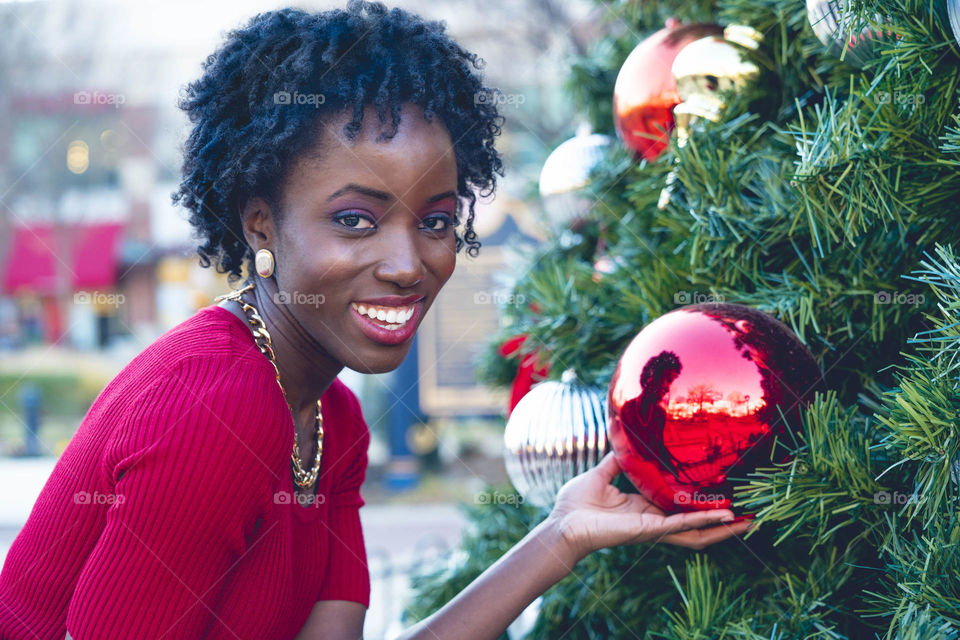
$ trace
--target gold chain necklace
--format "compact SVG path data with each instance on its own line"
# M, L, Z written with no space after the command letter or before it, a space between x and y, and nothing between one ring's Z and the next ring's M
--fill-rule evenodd
M242 294L254 289L255 284L251 283L245 287L217 297L213 301L230 300L238 302L242 307L255 338L255 342L260 351L265 355L274 368L278 385L286 400L286 393L280 381L280 376L271 339L264 322L255 306L242 299ZM321 402L318 398L316 414L316 435L317 453L313 467L309 471L305 471L302 466L295 430L291 463L295 483L302 488L309 488L314 484L317 478L321 462L324 431L321 410Z

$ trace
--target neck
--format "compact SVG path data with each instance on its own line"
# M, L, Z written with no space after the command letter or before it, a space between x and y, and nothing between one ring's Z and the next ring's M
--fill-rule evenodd
M286 393L287 401L296 416L301 416L301 420L312 431L317 402L343 368L307 331L286 306L276 302L278 290L275 279L256 278L254 291L243 294L243 298L254 304L267 327L271 340L282 385Z

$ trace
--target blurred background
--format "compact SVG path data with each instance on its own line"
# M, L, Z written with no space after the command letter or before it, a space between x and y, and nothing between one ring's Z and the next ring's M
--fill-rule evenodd
M200 267L185 212L171 205L170 194L177 187L186 120L175 106L180 87L199 76L201 61L215 49L224 34L255 14L287 3L82 0L54 2L0 2L0 488L0 563L52 468L98 393L122 367L157 337L230 289L224 276ZM498 329L498 310L510 288L510 259L543 238L537 177L549 152L580 129L562 86L570 56L580 54L607 24L594 3L571 0L388 2L447 23L452 36L484 59L487 84L503 90L505 129L498 146L505 156L506 174L494 199L478 204L476 228L484 246L479 259L459 258L456 272L426 319L405 364L393 373L366 377L346 369L340 378L359 395L373 436L362 512L374 584L367 628L368 637L382 637L397 626L410 568L457 544L464 525L456 504L473 501L485 485L506 482L502 453L507 391L484 388L473 373L485 340ZM315 11L343 5L337 1L298 4Z

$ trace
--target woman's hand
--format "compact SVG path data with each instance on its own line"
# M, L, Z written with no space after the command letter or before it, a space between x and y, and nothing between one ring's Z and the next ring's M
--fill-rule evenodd
M734 514L727 509L682 513L667 516L651 502L640 494L624 493L610 483L621 470L613 452L607 454L597 466L567 482L559 492L549 519L555 523L564 541L579 559L600 548L643 542L666 542L695 549L700 549L746 531L751 523L747 521L726 524L734 519Z

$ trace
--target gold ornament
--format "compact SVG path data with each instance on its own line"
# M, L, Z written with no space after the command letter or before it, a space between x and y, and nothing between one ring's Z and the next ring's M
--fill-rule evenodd
M677 55L672 68L681 102L673 111L678 127L678 143L682 145L685 141L694 118L700 117L715 122L720 120L722 112L725 108L724 93L734 90L742 90L759 75L759 68L751 62L743 60L743 54L748 49L756 49L763 36L756 31L743 25L732 25L725 28L723 37L713 36L702 38L688 45Z
M687 143L691 129L699 117L714 122L719 121L726 106L724 94L732 90L742 90L759 75L759 68L754 64L743 59L743 54L749 49L756 49L762 40L762 34L748 26L740 25L729 25L724 29L723 36L708 36L697 40L684 47L677 55L672 66L672 70L681 102L674 108L673 112L677 128L677 144L682 147ZM663 210L670 202L678 174L673 170L668 175L658 201L658 208Z

